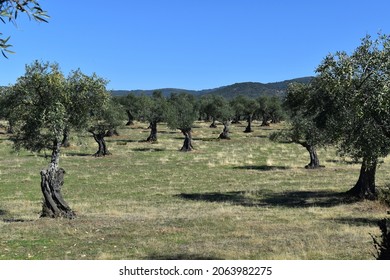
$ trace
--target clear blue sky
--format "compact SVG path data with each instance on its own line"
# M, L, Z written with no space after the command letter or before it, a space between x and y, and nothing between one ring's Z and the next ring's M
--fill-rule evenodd
M207 89L240 82L272 82L313 75L316 68L326 55L341 50L352 52L360 43L360 39L367 34L390 33L390 0L353 1L333 0L322 1L242 0L37 0L51 17L48 24L31 22L19 15L18 26L0 24L0 31L6 36L11 35L12 50L17 53L6 59L0 58L0 86L14 83L18 77L24 74L24 66L35 60L58 62L65 73L78 68L89 75L94 72L110 81L108 89L154 89L168 87L191 89Z

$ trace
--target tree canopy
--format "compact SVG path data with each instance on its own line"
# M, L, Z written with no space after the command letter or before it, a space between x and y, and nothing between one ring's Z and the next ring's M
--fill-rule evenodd
M342 51L328 55L318 67L317 88L314 100L319 111L318 115L315 119L317 126L326 130L329 138L338 148L340 154L352 157L356 161L363 160L359 179L354 188L351 189L350 193L359 197L375 197L375 173L379 158L387 156L390 150L390 37L386 35L379 35L375 40L368 35L361 40L361 45L350 55Z
M44 198L42 216L75 218L75 214L63 199L60 191L64 181L65 170L59 167L61 144L67 130L74 128L79 130L92 128L97 130L108 123L112 125L111 112L117 112L109 107L111 99L105 88L106 81L96 75L88 76L78 70L73 72L66 78L60 70L59 65L54 63L34 61L31 65L27 65L25 74L11 87L7 91L5 99L8 104L12 104L12 110L7 110L7 116L14 126L14 133L11 138L14 143L16 149L24 148L33 152L38 152L45 149L51 151L51 159L48 168L41 171L41 187Z
M288 127L280 131L271 134L269 139L276 141L288 142L300 144L302 146L309 152L310 158L310 162L304 167L312 169L321 167L317 153L317 148L325 144L325 139L326 137L322 130L317 127L313 119L315 118L317 112L315 108L311 105L314 94L314 86L310 84L293 83L289 85L285 99L283 104L289 116L288 121Z

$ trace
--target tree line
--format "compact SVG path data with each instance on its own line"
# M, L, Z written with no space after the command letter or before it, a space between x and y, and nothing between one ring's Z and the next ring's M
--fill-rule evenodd
M247 126L244 132L248 133L253 132L252 125L252 121L255 119L261 120L263 126L269 126L270 123L277 123L285 119L285 111L283 108L282 99L278 97L261 96L256 99L243 96L238 96L233 99L229 100L217 95L204 95L199 98L187 93L173 93L166 99L160 91L154 91L152 96L128 94L128 95L114 98L124 109L127 115L127 121L126 125L132 125L134 120L138 120L147 122L151 131L146 141L155 143L158 139L157 130L157 124L165 121L170 129L178 129L182 132L186 139L181 151L191 151L191 131L195 121L202 120L211 122L210 128L217 128L216 122L223 123L223 129L219 135L219 139L230 139L229 132L229 127L230 123L238 123L242 121L247 121Z

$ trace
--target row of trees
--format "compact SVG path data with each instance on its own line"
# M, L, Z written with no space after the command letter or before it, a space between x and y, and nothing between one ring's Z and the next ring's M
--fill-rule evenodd
M65 170L59 167L60 153L61 149L69 145L69 136L71 132L84 131L90 133L99 146L95 156L104 156L110 154L105 143L105 137L115 132L116 128L123 123L127 111L129 126L136 118L149 122L151 131L147 141L152 142L157 141L157 124L164 121L172 129L178 129L184 134L184 141L181 151L189 151L193 149L191 133L194 122L199 118L211 120L211 127L216 127L216 120L224 123L224 129L220 135L220 139L229 139L229 124L231 119L238 121L244 117L248 119L248 126L244 132L251 132L251 122L257 115L262 118L263 125L267 125L273 121L280 120L282 116L281 103L280 99L263 97L256 100L240 96L230 102L219 96L207 96L197 99L192 95L186 94L173 94L167 99L158 90L151 96L128 96L114 99L106 89L107 81L95 74L91 75L86 75L79 70L71 71L67 78L61 71L58 64L35 61L31 65L27 65L25 74L12 86L1 89L0 102L0 118L8 120L8 130L12 134L11 138L17 150L23 148L33 152L39 152L43 150L51 150L50 164L46 169L41 171L41 186L45 202L43 206L42 216L63 216L71 218L76 216L63 199L60 191L63 184Z
M167 122L169 128L181 130L186 139L181 151L187 151L191 150L191 128L196 120L211 121L210 128L217 128L216 121L221 122L224 126L223 130L219 136L220 139L230 139L229 132L229 124L232 122L237 123L245 119L248 123L244 132L248 133L253 131L251 122L255 119L262 121L262 126L269 126L270 124L279 122L285 118L285 114L282 104L282 100L278 97L262 96L256 99L251 98L244 96L238 96L232 100L228 100L220 96L214 95L204 95L199 98L185 93L179 94L172 94L169 98L165 98L160 91L155 91L151 97L147 96L137 96L130 94L126 96L116 98L117 102L125 109L128 117L127 125L132 125L135 119L146 121L150 124L151 133L146 141L153 142L157 141L157 123L162 122ZM188 141L189 145L185 145Z

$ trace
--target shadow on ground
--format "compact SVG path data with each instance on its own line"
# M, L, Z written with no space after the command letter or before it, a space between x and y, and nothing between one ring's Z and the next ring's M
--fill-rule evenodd
M128 143L136 143L140 141L138 140L122 139L117 139L111 138L107 139L105 138L106 140L105 141L109 143L117 142L115 143L124 145Z
M201 141L208 142L217 141L221 140L216 137L212 138L213 137L209 138L211 137L207 138L199 138L195 137L191 140L197 141Z
M93 155L92 153L88 153L72 152L67 152L66 149L63 153L64 156L70 157L74 156L83 157L92 157Z
M236 205L248 207L268 207L272 206L296 208L297 207L303 208L308 207L333 207L342 204L346 204L356 202L356 200L351 199L344 194L346 193L342 193L327 191L288 191L281 193L274 193L270 191L239 191L235 192L229 192L191 193L193 194L183 193L175 196L183 199L197 201L229 203Z
M352 217L350 218L342 218L332 219L332 221L334 221L338 223L350 225L359 226L368 226L366 225L374 226L378 226L380 219L370 218L364 218L358 217L354 218Z
M25 219L11 218L7 218L9 219L3 219L3 222L6 223L18 223L31 222L35 220L28 219L30 220Z
M290 169L290 167L284 166L276 166L260 165L248 166L250 165L246 166L241 166L233 167L233 169L251 170L267 171L278 170L285 170Z
M151 260L221 260L220 258L216 258L212 256L207 255L193 254L188 254L182 253L180 254L165 255L153 254L151 255L146 259Z
M132 149L133 151L144 152L161 152L166 151L166 149L156 148L136 148Z
M19 222L21 223L26 222L30 222L34 220L21 219L19 218L4 218L1 220L5 223L14 223ZM9 213L7 211L0 209L0 216L7 216Z

